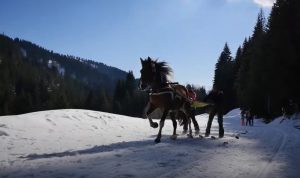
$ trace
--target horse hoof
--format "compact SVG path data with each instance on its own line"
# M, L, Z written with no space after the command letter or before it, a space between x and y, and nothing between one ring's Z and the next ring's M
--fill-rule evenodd
M187 134L188 138L193 138L193 135L189 134Z
M155 139L155 143L160 143L160 139Z
M152 123L151 126L153 128L157 128L158 127L158 123L154 122L156 123Z
M170 137L172 140L176 140L177 139L177 135L173 135Z

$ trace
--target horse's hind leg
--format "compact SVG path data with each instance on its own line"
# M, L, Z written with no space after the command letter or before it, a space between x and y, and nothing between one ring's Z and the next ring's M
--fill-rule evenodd
M171 119L173 124L173 136L172 134L171 139L175 140L177 137L176 131L177 127L177 122L176 121L174 112L171 112L170 115L171 115Z
M156 128L158 127L158 123L157 122L153 122L152 118L149 116L155 109L155 108L149 101L144 111L144 115L146 115L143 117L147 117L149 121L150 125L152 128Z
M188 137L193 138L192 130L191 125L191 119L192 118L188 117L188 122L189 132Z
M159 131L156 139L155 140L156 143L159 143L161 139L161 135L162 129L164 126L165 119L167 115L168 111L169 110L164 110L164 112L161 118L159 126L160 126L159 129Z
M191 124L191 118L192 120L191 115L191 108L189 104L187 102L185 106L187 112L186 113L187 115L186 116L188 123L189 132L188 137L193 138Z

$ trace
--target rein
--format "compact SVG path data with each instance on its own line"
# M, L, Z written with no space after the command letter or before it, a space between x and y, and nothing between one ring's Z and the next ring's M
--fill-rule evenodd
M176 85L180 83L177 82L166 82L166 84Z
M173 96L177 94L173 91L165 91L163 92L157 92L149 93L149 96L158 96L168 94L170 94L172 99L173 101L175 97Z
M177 90L173 88L173 91L166 91L152 92L151 89L147 91L149 91L149 96L157 96L167 94L171 94L173 100L176 96L177 96L184 99L189 102L190 102L192 101L188 98L179 94L179 93L175 91ZM178 82L170 82L167 84L178 84ZM160 90L166 89L168 88L163 88Z

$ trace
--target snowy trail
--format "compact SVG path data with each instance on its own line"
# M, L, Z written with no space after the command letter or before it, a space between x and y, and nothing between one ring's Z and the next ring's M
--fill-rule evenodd
M106 177L212 177L299 177L300 173L297 167L300 163L300 130L293 128L294 121L286 121L279 125L277 120L267 126L256 119L255 127L243 127L239 125L239 110L235 110L224 117L225 137L221 139L199 138L190 139L183 135L179 135L177 140L171 140L172 128L172 122L167 120L163 132L162 143L155 144L154 140L158 129L151 129L147 120L99 112L83 110L58 110L24 114L26 115L0 117L0 142L0 178L37 177L55 178L64 177L93 178ZM207 121L207 114L197 116L202 135ZM216 136L218 128L216 120L214 120L211 133ZM178 128L179 134L183 128ZM238 135L239 139L234 137Z
M269 158L269 159L266 163L266 165L262 168L258 177L262 178L266 177L271 174L273 168L275 167L274 162L275 161L279 154L283 149L285 144L286 144L287 140L287 134L278 129L274 128L269 129L273 132L275 132L279 133L280 136L277 138L277 142L273 143L274 144L272 149L273 151Z

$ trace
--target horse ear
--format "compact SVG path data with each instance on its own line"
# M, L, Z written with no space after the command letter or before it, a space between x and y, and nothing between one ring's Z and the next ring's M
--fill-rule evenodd
M142 58L140 58L141 63L143 63L144 62Z

